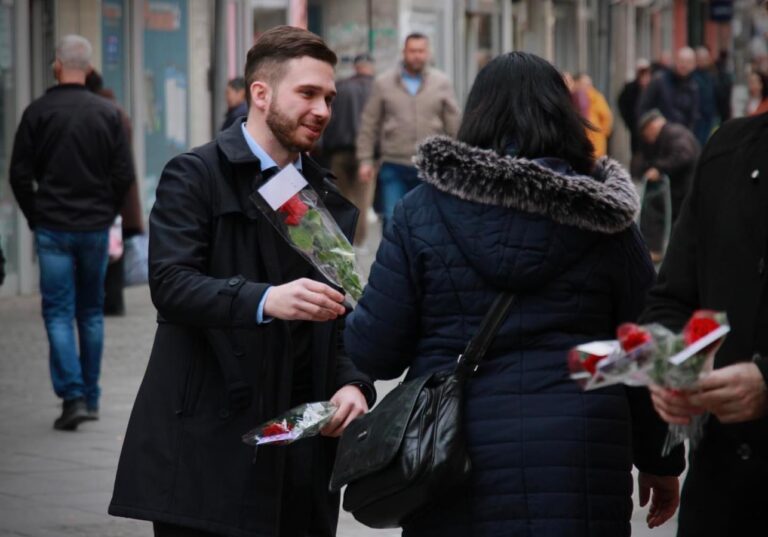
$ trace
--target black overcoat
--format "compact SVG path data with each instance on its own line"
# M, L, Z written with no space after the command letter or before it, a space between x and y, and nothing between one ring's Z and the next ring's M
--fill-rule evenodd
M270 536L284 534L278 525L288 517L309 516L327 521L334 532L338 510L338 496L328 494L316 505L282 505L286 448L260 448L257 453L241 441L241 435L290 406L293 367L287 323L279 320L257 326L256 310L267 285L284 283L276 246L281 239L248 197L263 183L259 161L246 145L239 121L208 144L172 159L163 171L150 221L150 289L158 314L158 327L150 360L132 412L118 468L110 514L169 523L235 536ZM339 350L341 322L314 323L312 335L312 395L315 400L328 400L341 385L363 383L374 393L368 381ZM340 195L323 170L303 156L303 172L347 235L352 236L358 211ZM316 492L326 491L337 442L320 437L314 440L312 472Z
M696 308L727 311L732 330L716 356L715 368L753 359L768 380L768 197L768 113L757 117L728 121L714 134L702 153L689 196L685 200L655 287L651 290L642 322L656 321L679 331ZM725 426L712 417L708 423L703 442L691 454L691 466L683 491L680 515L680 536L764 535L768 528L765 487L768 482L768 418Z

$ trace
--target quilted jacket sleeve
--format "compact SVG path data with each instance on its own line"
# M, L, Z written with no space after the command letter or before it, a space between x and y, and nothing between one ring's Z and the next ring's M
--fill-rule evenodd
M406 214L403 205L399 204L390 225L386 229L365 291L354 312L346 319L345 342L347 353L358 368L375 379L390 379L399 377L410 364L416 353L419 330L419 294L415 274Z

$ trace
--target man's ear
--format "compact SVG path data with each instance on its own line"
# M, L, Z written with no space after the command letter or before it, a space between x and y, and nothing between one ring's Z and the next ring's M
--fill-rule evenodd
M272 96L272 90L269 85L262 81L254 81L250 86L250 92L251 106L265 113L269 108Z

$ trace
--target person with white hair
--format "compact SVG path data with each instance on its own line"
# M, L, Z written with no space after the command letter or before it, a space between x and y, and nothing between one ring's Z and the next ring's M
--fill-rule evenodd
M10 182L18 204L34 233L39 264L42 311L50 347L50 371L55 394L63 400L62 415L53 422L57 430L74 430L85 420L98 419L100 391L98 383L103 345L103 318L104 280L107 266L109 229L134 178L134 173L129 144L119 110L116 105L88 91L85 85L86 76L91 70L92 47L88 40L78 35L67 35L58 43L52 69L58 83L25 110L16 133L10 167Z
M674 66L671 70L660 72L651 82L641 97L638 107L638 118L651 110L658 109L670 122L681 124L692 131L699 116L699 88L693 76L696 66L696 55L693 49L689 47L682 47L675 53Z

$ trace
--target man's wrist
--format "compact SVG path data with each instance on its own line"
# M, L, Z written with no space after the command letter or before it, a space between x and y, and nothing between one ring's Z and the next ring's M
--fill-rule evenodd
M269 286L264 292L258 306L256 316L256 320L257 324L267 324L273 320L273 318L265 314L264 310L265 308L267 297L271 290L272 290L272 286Z
M376 393L375 388L371 385L361 382L354 382L346 385L349 386L353 386L359 389L365 398L370 409L376 401Z

